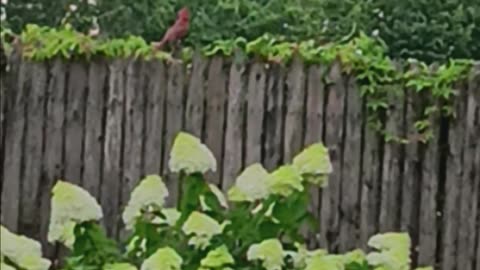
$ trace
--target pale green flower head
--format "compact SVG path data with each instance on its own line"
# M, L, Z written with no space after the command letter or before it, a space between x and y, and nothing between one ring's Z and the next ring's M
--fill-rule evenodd
M181 270L181 266L183 262L183 260L178 254L175 250L169 247L164 247L166 248L161 248L157 250L157 251L144 261L141 267L141 270Z
M318 185L324 187L327 183L327 175L331 173L333 169L330 160L328 150L322 143L317 143L307 147L293 159L293 165L298 169L301 174L306 176L306 180L310 182L315 185Z
M434 270L434 268L432 267L418 267L420 268L416 268L416 270Z
M269 176L268 172L264 169L262 165L258 163L256 163L247 167L237 178L234 186L228 191L228 196L231 201L247 201L252 202L258 200L265 199L268 195L268 186L266 181Z
M294 166L290 165L285 165L280 167L276 170L270 174L266 181L269 188L269 193L274 194L280 195L284 197L288 197L295 191L303 191L304 189L302 182L302 177L298 170Z
M73 231L76 224L88 221L95 221L100 220L103 216L102 209L95 199L85 190L73 184L62 181L58 181L52 191L53 195L51 203L51 214L48 235L48 241L51 242L59 241L69 247L73 246L74 238Z
M8 265L3 262L1 262L0 265L0 269L3 270L17 270L13 267Z
M367 255L367 260L370 265L380 267L384 267L393 270L406 270L410 268L410 253L411 241L409 235L405 233L386 233L384 234L377 234L370 238L368 245L378 250L378 252L372 252Z
M169 167L172 172L178 172L183 171L187 174L198 173L204 173L208 171L216 171L217 164L213 154L206 145L202 144L199 139L185 132L180 132L175 139L170 155Z
M297 250L296 252L293 251L285 252L293 259L294 267L300 269L304 269L308 263L311 259L320 256L324 256L328 254L327 250L321 249L320 249L309 251L304 244L295 243Z
M351 251L343 255L343 260L344 264L356 263L360 263L360 264L366 261L366 255L364 251L360 249L356 249L356 250Z
M201 260L201 265L202 267L207 269L211 268L215 269L226 266L226 265L230 265L234 264L234 260L230 253L225 245L223 245L209 252L205 258Z
M284 251L282 245L280 241L276 239L269 239L257 244L253 244L255 245L250 246L247 252L247 260L252 261L258 260L262 261L262 266L267 270L281 270L284 264Z
M342 261L342 256L336 255L327 255L323 256L317 256L313 257L307 262L307 266L304 270L343 270L345 269L344 265Z
M165 217L165 219L163 219L159 217L161 220L162 221L158 224L165 224L173 227L174 226L175 226L177 222L181 215L181 214L177 209L173 208L164 208L166 209L162 209L161 212Z
M187 219L182 228L183 232L187 235L191 235L189 243L197 248L202 249L206 248L209 244L210 240L213 236L221 234L224 228L225 224L220 224L214 219L209 216L204 214L197 211L193 211Z
M27 237L14 234L2 225L0 225L0 254L2 258L2 269L9 269L9 266L5 263L3 257L7 258L16 265L26 270L48 270L51 264L51 263L48 259L42 258L41 247L40 243Z
M131 194L131 197L123 213L122 217L127 229L131 229L134 227L136 220L141 214L141 210L151 206L158 208L164 207L165 199L169 193L167 188L160 176L156 175L149 175L145 177L133 191Z
M116 263L112 264L108 264L103 267L103 270L136 270L138 269L134 266L128 263Z

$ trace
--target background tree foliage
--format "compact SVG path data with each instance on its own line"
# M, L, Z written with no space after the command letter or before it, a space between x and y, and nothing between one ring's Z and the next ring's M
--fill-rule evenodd
M17 33L28 23L55 26L68 21L81 31L87 31L97 20L103 35L110 37L118 37L132 34L141 36L150 41L159 39L174 19L177 10L182 6L188 6L192 12L192 24L190 33L186 41L190 45L204 45L216 40L229 39L241 36L249 39L253 39L265 33L284 36L291 41L312 38L322 41L331 41L341 39L353 30L362 31L370 35L379 35L389 47L391 56L404 58L412 57L425 61L437 61L452 57L480 59L480 0L404 0L400 1L384 0L135 0L10 0L2 5L8 16L1 26L9 26ZM71 5L75 5L76 10L72 11Z

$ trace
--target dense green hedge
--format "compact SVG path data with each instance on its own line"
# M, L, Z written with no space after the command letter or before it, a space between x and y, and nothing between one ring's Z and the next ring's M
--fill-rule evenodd
M37 0L33 5L31 0L10 0L5 7L7 14L7 25L18 32L28 23L52 26L58 26L62 21L69 20L77 29L85 31L92 23L92 18L97 17L103 33L115 38L131 34L142 36L148 41L159 39L165 30L175 17L175 12L183 5L189 6L193 14L192 28L187 39L187 44L208 44L215 40L229 39L241 36L251 41L264 33L281 34L292 40L303 40L307 38L315 38L321 40L337 40L349 34L352 30L363 31L368 34L378 34L388 45L391 56L404 58L411 57L426 61L443 60L450 57L480 59L480 0L451 0L447 1L429 0L405 0L401 1L381 0L360 1L356 0L214 0L139 0L135 1L121 0L98 0L96 5L87 4L92 1L62 0ZM68 12L70 4L76 4L79 8L74 12Z

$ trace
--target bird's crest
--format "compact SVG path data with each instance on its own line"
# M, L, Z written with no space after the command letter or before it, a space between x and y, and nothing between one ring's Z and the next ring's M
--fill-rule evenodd
M181 19L188 19L190 14L188 9L187 7L183 7L183 8L179 10L178 14L178 18Z

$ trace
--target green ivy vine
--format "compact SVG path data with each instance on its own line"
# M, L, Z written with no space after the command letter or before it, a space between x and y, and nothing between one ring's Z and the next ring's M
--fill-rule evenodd
M207 57L216 55L233 56L235 52L242 52L249 57L256 57L266 62L281 64L288 64L295 56L300 57L307 65L316 64L329 65L339 60L345 73L354 75L359 83L361 94L365 99L369 117L368 125L384 136L385 140L406 143L410 141L397 134L388 134L383 127L381 115L388 109L390 94L402 95L405 87L415 93L428 93L431 103L425 107L421 116L415 123L415 128L422 139L431 139L431 119L433 114L440 113L445 116L454 117L451 103L457 94L453 85L467 76L473 63L473 60L453 59L435 68L419 61L413 60L395 62L388 57L388 47L381 39L368 36L361 32L355 36L353 31L347 37L337 43L319 44L313 40L307 40L300 42L289 42L285 37L266 34L250 41L240 37L229 40L218 40L199 49ZM59 29L34 25L27 25L24 31L17 36L7 29L3 29L0 37L7 51L11 50L12 42L8 42L9 37L16 37L22 48L23 57L36 61L43 61L57 57L62 57L67 59L100 57L113 58L125 58L160 59L168 62L176 60L171 53L163 51L155 51L142 37L132 36L122 39L102 40L76 31L67 24ZM195 48L183 48L180 57L183 62L190 62Z

